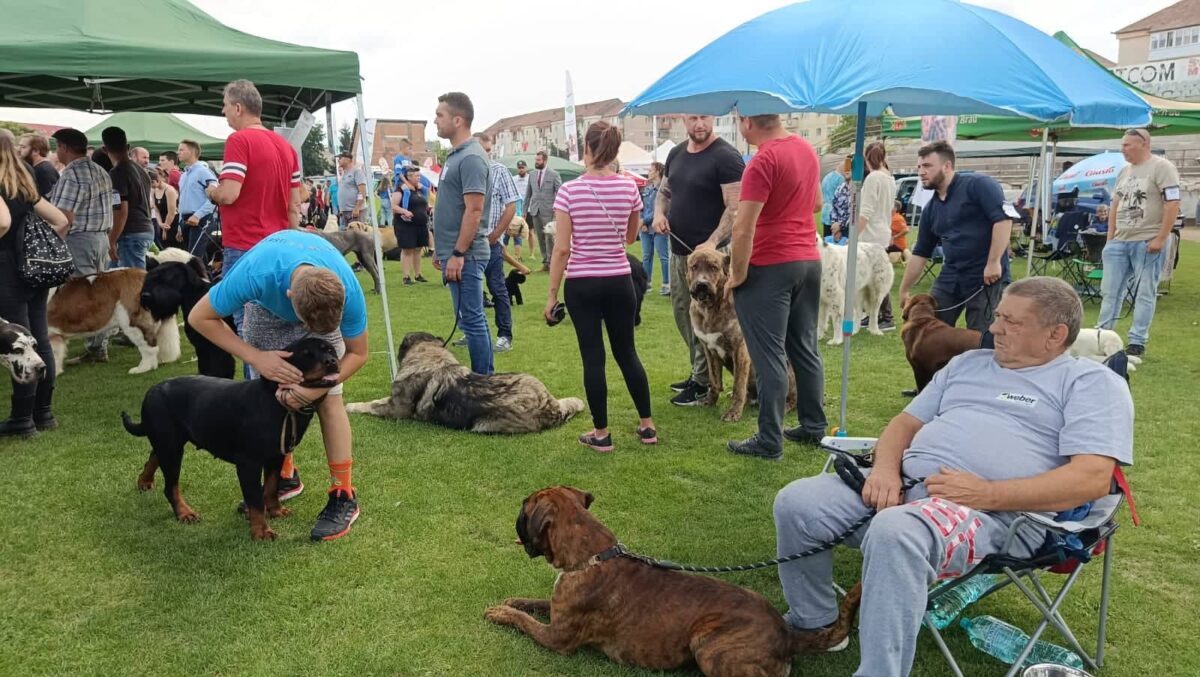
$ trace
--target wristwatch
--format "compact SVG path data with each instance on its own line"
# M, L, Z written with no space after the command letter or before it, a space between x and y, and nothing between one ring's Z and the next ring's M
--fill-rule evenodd
M456 249L455 249L453 250L452 251L452 257L458 257L462 258L465 257L465 253L460 251Z

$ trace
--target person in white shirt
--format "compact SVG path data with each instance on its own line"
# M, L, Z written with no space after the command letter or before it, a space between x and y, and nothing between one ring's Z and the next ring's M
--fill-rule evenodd
M885 249L891 244L891 217L896 196L896 185L886 160L886 152L883 142L877 141L867 146L864 155L869 173L865 179L861 191L858 227L860 242L876 244ZM892 330L895 326L889 291L885 296L879 310L879 328L885 331ZM867 326L867 319L863 318L863 326Z

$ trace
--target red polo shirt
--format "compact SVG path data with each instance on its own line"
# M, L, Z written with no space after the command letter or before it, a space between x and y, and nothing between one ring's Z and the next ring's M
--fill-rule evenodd
M301 176L296 153L282 136L264 128L249 128L236 131L226 141L224 162L219 179L242 182L242 188L238 198L233 204L220 206L223 247L247 250L269 235L289 228L289 203L291 189L301 185Z
M798 261L819 260L814 210L819 189L819 160L811 145L795 134L763 143L746 168L742 181L740 199L765 204L757 221L749 264L763 266Z

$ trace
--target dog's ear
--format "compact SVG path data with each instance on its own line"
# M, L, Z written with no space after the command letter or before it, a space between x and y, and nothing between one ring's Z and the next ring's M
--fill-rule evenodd
M191 287L200 286L210 282L207 271L203 263L198 258L193 256L185 263L185 267L188 272L188 282Z
M566 487L583 505L585 509L588 509L595 499L591 493L572 487Z
M731 253L725 253L723 257L722 264L724 274L729 274L731 263Z
M527 554L531 558L545 556L549 561L552 556L545 532L553 522L548 505L544 502L539 502L529 511L528 506L530 499L525 499L517 519L516 528L518 536Z
M145 268L147 272L153 270L160 265L159 261L152 255L148 255L145 259Z

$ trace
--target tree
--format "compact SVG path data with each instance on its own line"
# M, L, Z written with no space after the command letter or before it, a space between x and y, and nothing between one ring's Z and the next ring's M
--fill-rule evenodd
M350 151L353 143L353 131L349 125L344 125L339 129L338 138L338 148L339 152Z
M844 149L848 152L852 151L856 132L857 116L849 115L841 117L836 127L831 131L826 152L839 152ZM882 133L882 119L877 117L868 117L866 123L866 138L879 137Z
M302 155L303 170L306 175L322 175L330 172L331 168L325 146L325 131L322 124L317 121L312 128L302 147Z
M451 149L447 146L442 144L438 144L435 149L435 155L438 166L443 166Z
M0 129L6 129L8 130L18 137L32 132L32 130L17 122L0 121Z

